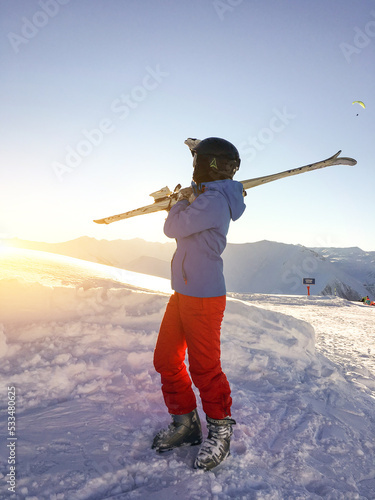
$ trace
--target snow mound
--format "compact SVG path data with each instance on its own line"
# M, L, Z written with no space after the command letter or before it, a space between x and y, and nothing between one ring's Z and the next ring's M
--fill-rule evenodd
M370 499L375 487L374 462L374 400L347 382L338 367L316 352L313 328L307 323L289 316L248 305L238 300L228 300L222 331L222 364L232 386L233 416L236 421L231 457L217 470L207 473L191 468L198 448L184 448L162 455L156 454L150 447L154 433L170 422L160 392L160 378L152 366L153 351L168 295L144 292L130 287L114 288L50 287L13 281L0 285L2 304L0 334L0 367L1 407L5 409L7 386L16 387L17 415L17 498L25 499L92 500L146 498L216 499L237 498L272 499L297 498ZM5 485L8 471L7 450L4 445L0 450L0 477ZM5 410L1 414L1 425L6 428Z
M68 321L81 319L87 321L91 320L120 323L124 321L132 306L141 308L137 312L131 311L129 315L142 316L144 307L134 299L141 290L131 286L120 286L115 281L106 280L105 286L98 286L98 282L84 281L75 287L67 286L47 286L43 284L33 283L15 279L2 279L0 283L0 319L3 323L26 324L35 321ZM166 295L143 292L145 297L149 297L149 303L165 302Z

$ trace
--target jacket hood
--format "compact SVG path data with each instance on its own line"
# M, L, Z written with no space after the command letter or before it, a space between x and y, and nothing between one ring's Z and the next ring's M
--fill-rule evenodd
M231 215L231 219L234 221L240 218L244 211L246 207L244 201L243 190L243 186L241 182L236 181L229 179L221 180L201 183L198 187L193 181L192 185L194 192L203 191L217 191L221 193L225 198L229 206Z

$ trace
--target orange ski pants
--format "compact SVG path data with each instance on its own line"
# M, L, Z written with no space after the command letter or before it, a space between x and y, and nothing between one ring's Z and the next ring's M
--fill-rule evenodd
M226 296L203 298L191 297L175 292L170 298L161 324L154 354L154 365L157 372L161 374L162 391L165 403L170 414L179 415L189 413L197 407L195 395L192 386L192 381L199 391L204 412L211 418L222 419L231 415L230 410L232 401L230 387L227 379L221 368L220 330L226 303ZM190 377L185 362L186 349L188 354Z

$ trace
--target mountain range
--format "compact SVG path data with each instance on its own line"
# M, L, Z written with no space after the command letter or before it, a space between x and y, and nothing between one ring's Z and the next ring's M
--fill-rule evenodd
M375 300L375 251L366 252L357 247L347 248L309 248L299 245L287 244L263 240L255 243L233 244L229 243L223 254L224 270L228 291L236 293L269 293L292 295L303 295L307 293L307 286L303 284L303 278L315 278L315 284L310 286L310 294L315 295L334 295L351 300L357 300L366 295ZM15 238L6 242L12 246L55 253L138 272L166 278L170 278L170 262L175 250L175 242L165 243L148 242L142 239L120 240L98 240L87 236L60 243L47 243L22 240Z

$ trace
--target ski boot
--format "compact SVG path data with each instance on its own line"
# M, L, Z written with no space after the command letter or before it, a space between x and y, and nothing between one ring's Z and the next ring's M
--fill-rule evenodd
M168 428L160 431L155 437L153 441L152 448L159 452L165 452L181 446L191 446L200 444L202 441L202 436L201 425L197 409L196 409L189 413L181 415L172 415L172 421Z
M210 470L217 466L227 458L230 454L230 439L233 433L232 426L236 424L235 420L228 417L224 419L212 419L207 416L207 427L209 432L207 437L199 451L194 464L194 468L206 470Z

